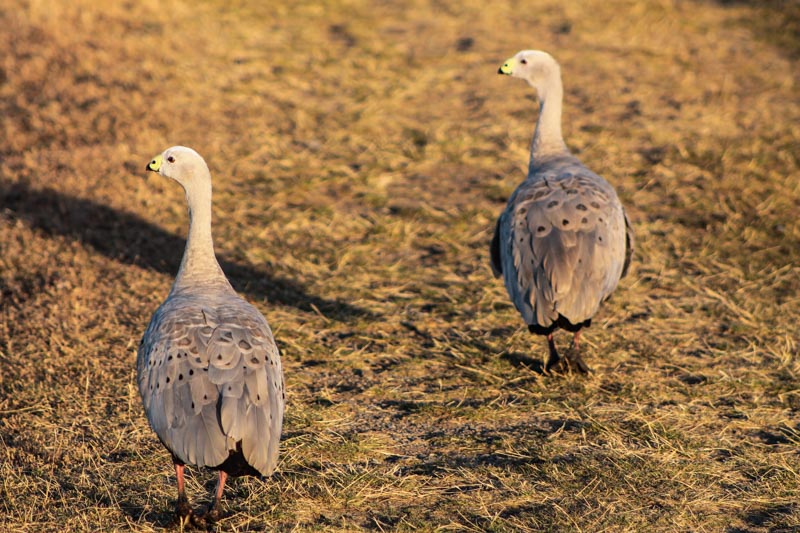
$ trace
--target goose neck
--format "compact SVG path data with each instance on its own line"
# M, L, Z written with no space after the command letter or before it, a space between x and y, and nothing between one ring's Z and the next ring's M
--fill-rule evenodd
M562 155L569 152L563 139L561 125L563 90L559 71L556 72L537 88L540 105L539 117L536 126L531 149L531 165L553 155Z
M187 189L186 194L190 221L189 230L182 262L172 291L187 285L217 281L227 281L219 265L215 255L211 231L211 190L210 185L206 187L199 187L191 189Z

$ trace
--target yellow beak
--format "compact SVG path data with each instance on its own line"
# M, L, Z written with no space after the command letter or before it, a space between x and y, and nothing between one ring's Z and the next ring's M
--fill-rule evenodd
M513 67L516 63L516 59L512 57L505 62L498 70L498 74L511 75L513 71Z
M162 164L163 159L161 155L156 155L151 162L147 165L146 170L151 171L158 172Z

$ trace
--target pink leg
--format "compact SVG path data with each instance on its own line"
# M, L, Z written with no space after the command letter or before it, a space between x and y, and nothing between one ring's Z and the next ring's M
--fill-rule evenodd
M580 372L585 374L590 372L591 370L586 363L585 363L580 355L579 349L580 339L580 329L574 333L572 343L566 355L566 358L570 365Z
M573 342L572 340L572 345L575 350L578 350L581 330L578 330L578 331L574 333Z
M224 489L224 486L227 479L227 473L220 470L218 473L218 481L217 485L215 489L214 500L212 509L217 510L219 509L220 504Z
M180 464L174 464L175 468L177 480L178 490L178 495L179 499L186 499L185 492L185 483L184 474L185 466Z
M545 370L549 372L556 367L561 363L561 357L558 353L554 340L553 334L551 332L547 337L548 342L549 354L548 359L545 366Z
M217 521L221 518L220 507L225 483L227 479L227 474L222 471L218 471L218 481L213 493L213 500L204 514L193 518L194 525L198 527L207 527Z
M184 474L185 466L176 462L174 463L177 480L178 490L178 498L175 509L176 519L181 526L188 521L192 514L192 511L185 493L185 483Z

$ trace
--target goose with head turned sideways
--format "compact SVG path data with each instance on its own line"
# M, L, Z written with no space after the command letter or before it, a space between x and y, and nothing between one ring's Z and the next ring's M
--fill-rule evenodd
M201 526L218 519L220 502L227 477L244 475L269 476L276 467L284 409L284 384L279 353L267 321L257 309L237 295L226 278L216 259L211 234L211 176L205 161L192 149L175 145L158 155L147 165L147 169L176 181L184 188L189 208L190 226L182 263L169 295L153 316L140 344L137 359L137 380L148 421L160 440L171 454L177 476L178 494L176 517L182 526L187 521ZM185 493L184 468L186 464L209 467L219 472L211 506L205 513L194 515Z
M537 90L540 110L533 139L527 177L515 190L497 222L491 245L491 263L495 275L503 278L508 294L532 333L547 336L549 356L545 367L548 371L566 366L582 372L590 371L579 352L580 329L589 326L601 303L609 297L627 271L633 250L634 239L630 224L615 190L607 181L584 166L567 148L562 136L561 123L563 91L559 64L546 52L525 49L509 59L499 68L498 73L523 79ZM563 357L557 351L553 334L558 327L574 333L572 345Z

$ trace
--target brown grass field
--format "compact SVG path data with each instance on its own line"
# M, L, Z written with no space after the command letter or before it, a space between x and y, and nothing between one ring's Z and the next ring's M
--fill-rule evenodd
M233 286L268 316L282 352L288 400L278 472L268 480L236 479L228 487L219 531L800 531L800 1L629 0L535 1L290 2L127 2L0 0L0 531L153 531L170 527L176 491L170 458L146 423L134 379L135 351L150 316L167 294L180 262L188 220L181 188L143 170L152 156L174 143L192 146L207 159L215 180L215 244ZM548 50L561 62L565 87L564 134L575 153L617 187L639 238L632 271L583 337L592 375L544 375L546 344L529 333L489 268L488 246L496 217L525 172L536 113L535 94L522 82L495 74L502 61L524 47ZM188 490L197 505L207 500L213 473L191 469Z

